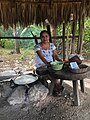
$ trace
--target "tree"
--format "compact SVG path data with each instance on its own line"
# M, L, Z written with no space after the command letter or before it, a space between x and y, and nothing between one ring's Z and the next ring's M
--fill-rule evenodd
M20 54L20 43L19 39L15 39L15 52L18 54ZM17 33L16 28L14 24L13 27L13 33L14 37L17 37L18 35L18 31Z

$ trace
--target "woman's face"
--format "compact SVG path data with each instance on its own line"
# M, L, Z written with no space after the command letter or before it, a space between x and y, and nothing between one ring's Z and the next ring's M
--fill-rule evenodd
M45 33L42 33L41 37L41 41L44 42L49 42L49 37L48 33L44 32Z

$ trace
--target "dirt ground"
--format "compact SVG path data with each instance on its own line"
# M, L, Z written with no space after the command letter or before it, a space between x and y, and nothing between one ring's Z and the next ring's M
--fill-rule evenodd
M83 81L85 81L85 93L81 93L83 92L79 91L80 97L80 101L81 105L79 106L75 106L73 105L72 88L72 83L69 81L64 81L64 82L63 86L65 87L65 91L63 92L62 96L58 97L51 96L47 96L47 98L46 99L42 101L38 101L37 103L31 103L25 102L25 103L12 106L7 103L6 98L4 98L0 97L0 120L90 120L90 78L87 78ZM31 61L28 59L22 61L18 59L18 57L14 55L12 55L7 56L0 56L0 72L6 70L11 69L18 68L21 70L29 70L31 69L32 61ZM90 66L90 62L87 61L84 63ZM80 86L79 85L79 90L80 90ZM14 56L16 57L13 57ZM15 59L12 59L13 58Z

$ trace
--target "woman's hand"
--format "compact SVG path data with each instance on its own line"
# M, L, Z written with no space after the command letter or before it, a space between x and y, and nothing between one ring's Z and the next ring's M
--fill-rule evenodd
M50 62L47 62L47 67L50 67L51 66Z
M63 60L66 64L68 61L68 59Z

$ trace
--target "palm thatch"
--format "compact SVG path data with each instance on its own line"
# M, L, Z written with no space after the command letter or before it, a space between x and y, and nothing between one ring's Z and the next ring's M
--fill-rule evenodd
M13 26L14 23L15 25L19 22L22 26L26 26L34 23L37 24L39 24L44 23L45 19L48 19L52 25L56 26L64 21L67 23L70 19L70 15L72 14L74 15L76 20L78 21L81 8L81 4L85 1L85 15L88 16L90 15L90 0L0 0L0 22L1 26L3 24L5 28L8 28L9 24L11 26Z

